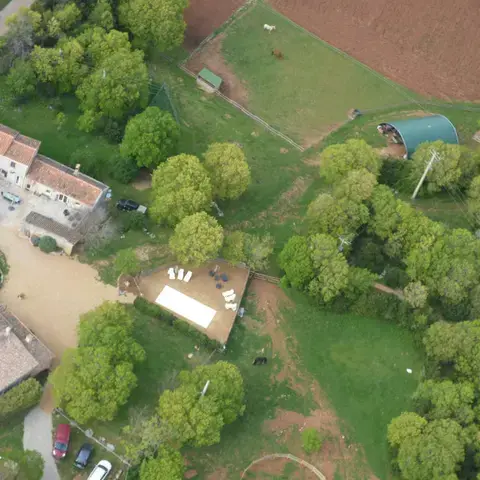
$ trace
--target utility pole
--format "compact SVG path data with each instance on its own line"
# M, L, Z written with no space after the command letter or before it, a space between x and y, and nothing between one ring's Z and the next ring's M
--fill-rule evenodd
M431 153L431 158L427 165L423 174L416 188L415 189L411 198L413 200L415 199L426 177L432 166L435 161L439 160L436 150L432 150Z

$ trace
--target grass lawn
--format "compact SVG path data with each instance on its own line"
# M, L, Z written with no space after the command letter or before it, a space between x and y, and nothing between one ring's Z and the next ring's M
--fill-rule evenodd
M364 447L368 462L376 475L382 479L387 479L390 471L390 462L386 437L386 427L393 417L411 409L411 396L421 377L423 358L410 333L393 324L374 319L356 316L352 314L339 315L320 310L299 293L291 291L291 296L295 303L294 308L286 309L283 313L298 343L298 350L303 366L313 374L329 398L338 415L345 423L345 430L350 441L357 442ZM406 371L406 367L414 370L411 376Z
M285 17L260 2L227 28L222 51L224 57L248 92L248 109L300 143L308 145L318 142L324 134L347 119L347 111L352 108L367 109L408 102L410 97L418 97L403 87L396 85L359 64L348 56L338 52L292 23ZM264 23L276 26L276 31L270 34L261 28ZM285 57L280 61L271 54L273 49L280 50Z
M11 449L16 449L23 450L23 430L24 418L25 414L16 415L7 420L0 423L0 456L3 449L7 451Z

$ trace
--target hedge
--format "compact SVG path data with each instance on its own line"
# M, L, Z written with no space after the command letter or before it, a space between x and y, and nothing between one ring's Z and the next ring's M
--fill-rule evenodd
M40 240L38 245L41 251L45 253L50 253L54 252L57 248L57 244L55 239L49 236L41 236Z
M141 297L137 297L134 301L133 306L139 311L144 314L162 321L176 329L205 347L213 349L221 348L222 344L215 340L211 339L206 335L195 328L185 321L177 318L168 311L159 306L148 301Z
M30 378L9 390L0 397L0 420L3 420L14 414L27 409L37 404L41 398L42 392L42 387L40 383L33 378Z

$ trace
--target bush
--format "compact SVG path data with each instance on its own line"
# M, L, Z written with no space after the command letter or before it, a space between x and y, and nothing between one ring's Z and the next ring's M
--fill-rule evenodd
M215 340L211 339L206 335L195 328L185 321L176 318L173 322L173 327L177 330L183 333L205 347L213 349L217 349L222 347L221 343Z
M116 121L112 119L107 119L104 126L103 131L105 136L110 143L117 144L121 142L124 134L125 125L121 124Z
M318 431L314 428L308 428L303 430L302 434L302 438L303 448L306 453L309 454L317 452L321 449L322 443Z
M57 244L55 239L49 236L41 236L40 240L38 245L41 251L45 253L50 253L54 252L57 248Z
M159 306L153 303L152 303L141 297L137 297L134 301L133 306L140 312L146 315L157 319L162 320L172 325L174 321L175 317L171 314L163 309Z
M124 184L128 184L134 179L138 172L139 168L134 160L127 158L123 157L119 154L111 156L108 162L108 170L110 175L113 179L118 181Z
M30 378L19 384L8 391L0 397L0 420L6 419L8 417L31 407L38 403L42 394L42 388L39 382L33 378Z

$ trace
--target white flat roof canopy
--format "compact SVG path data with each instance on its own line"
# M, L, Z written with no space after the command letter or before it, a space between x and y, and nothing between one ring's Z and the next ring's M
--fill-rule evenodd
M169 286L165 286L155 301L159 305L188 320L206 329L210 324L216 314L216 310L213 309Z

